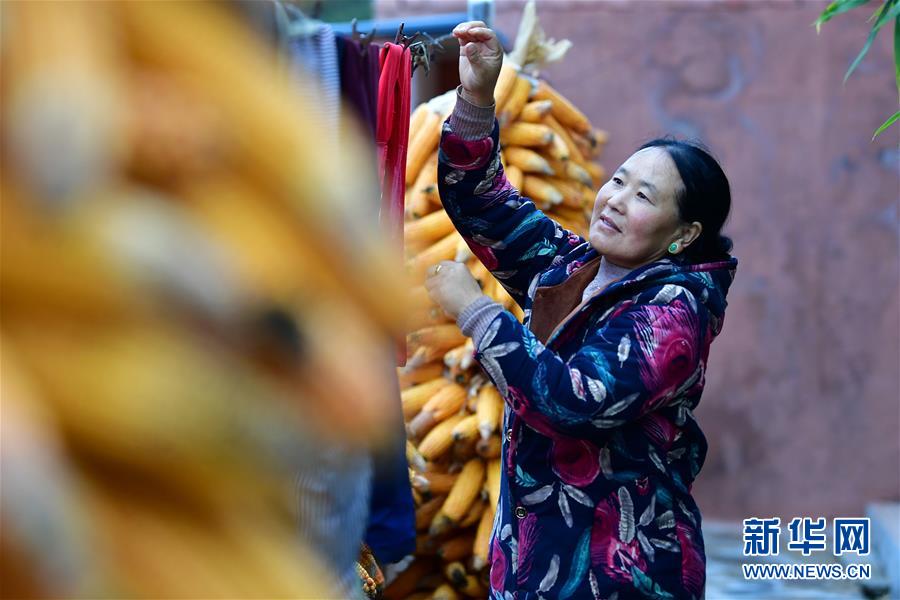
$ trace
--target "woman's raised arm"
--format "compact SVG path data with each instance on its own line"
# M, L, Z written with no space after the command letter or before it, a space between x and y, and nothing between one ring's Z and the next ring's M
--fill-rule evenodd
M460 82L456 107L444 126L439 152L438 185L442 202L449 216L473 252L502 284L523 309L529 310L527 292L533 278L546 269L557 256L562 255L587 242L564 229L537 209L532 201L522 196L510 185L503 172L499 154L499 129L494 114L493 91L503 62L502 49L494 33L479 21L460 24L453 32L460 42Z

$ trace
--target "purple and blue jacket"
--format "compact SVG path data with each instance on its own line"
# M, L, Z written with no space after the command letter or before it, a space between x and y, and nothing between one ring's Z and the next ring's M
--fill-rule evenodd
M600 257L587 241L561 227L509 184L500 165L498 125L487 138L466 139L451 130L452 117L444 126L439 153L439 189L444 208L475 255L505 287L526 314L522 324L509 311L498 312L476 344L476 359L505 399L501 494L489 549L491 600L654 598L679 600L701 598L705 582L705 558L700 514L690 489L704 462L708 444L693 414L703 390L710 344L722 329L727 293L738 263L734 258L697 265L670 257L645 265L583 300L582 293L598 272Z

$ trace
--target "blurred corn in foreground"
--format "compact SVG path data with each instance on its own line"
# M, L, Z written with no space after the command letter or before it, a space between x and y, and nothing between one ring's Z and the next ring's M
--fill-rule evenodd
M340 439L364 447L379 443L395 384L387 340L403 331L400 261L385 248L361 201L377 202L377 187L363 175L367 149L312 122L268 50L225 5L198 2L160 3L5 2L2 6L2 203L0 271L3 495L0 516L0 567L4 597L327 597L331 579L312 550L299 547L295 530L292 484L297 467L315 459L318 443Z

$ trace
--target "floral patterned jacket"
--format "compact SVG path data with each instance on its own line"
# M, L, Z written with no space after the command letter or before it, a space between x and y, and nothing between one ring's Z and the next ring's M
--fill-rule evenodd
M474 253L501 282L526 313L524 326L506 311L494 318L476 349L476 358L506 400L500 501L490 546L492 600L551 598L635 598L690 599L702 596L705 580L705 559L700 513L689 492L706 456L707 442L692 413L701 397L710 342L722 329L726 293L736 271L736 259L698 265L665 259L643 266L582 302L582 292L598 271L600 257L587 241L560 227L508 184L499 161L499 131L496 122L490 138L464 141L445 122L439 154L439 188L444 207Z

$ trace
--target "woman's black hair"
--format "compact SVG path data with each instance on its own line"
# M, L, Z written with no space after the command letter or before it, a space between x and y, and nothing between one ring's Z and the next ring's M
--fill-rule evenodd
M654 147L664 149L675 163L683 184L676 195L679 217L685 223L699 222L703 227L700 236L685 248L681 255L690 262L708 262L727 258L733 246L731 239L721 234L721 230L730 212L731 202L730 186L724 171L708 151L699 144L667 138L656 138L642 145L639 150Z

